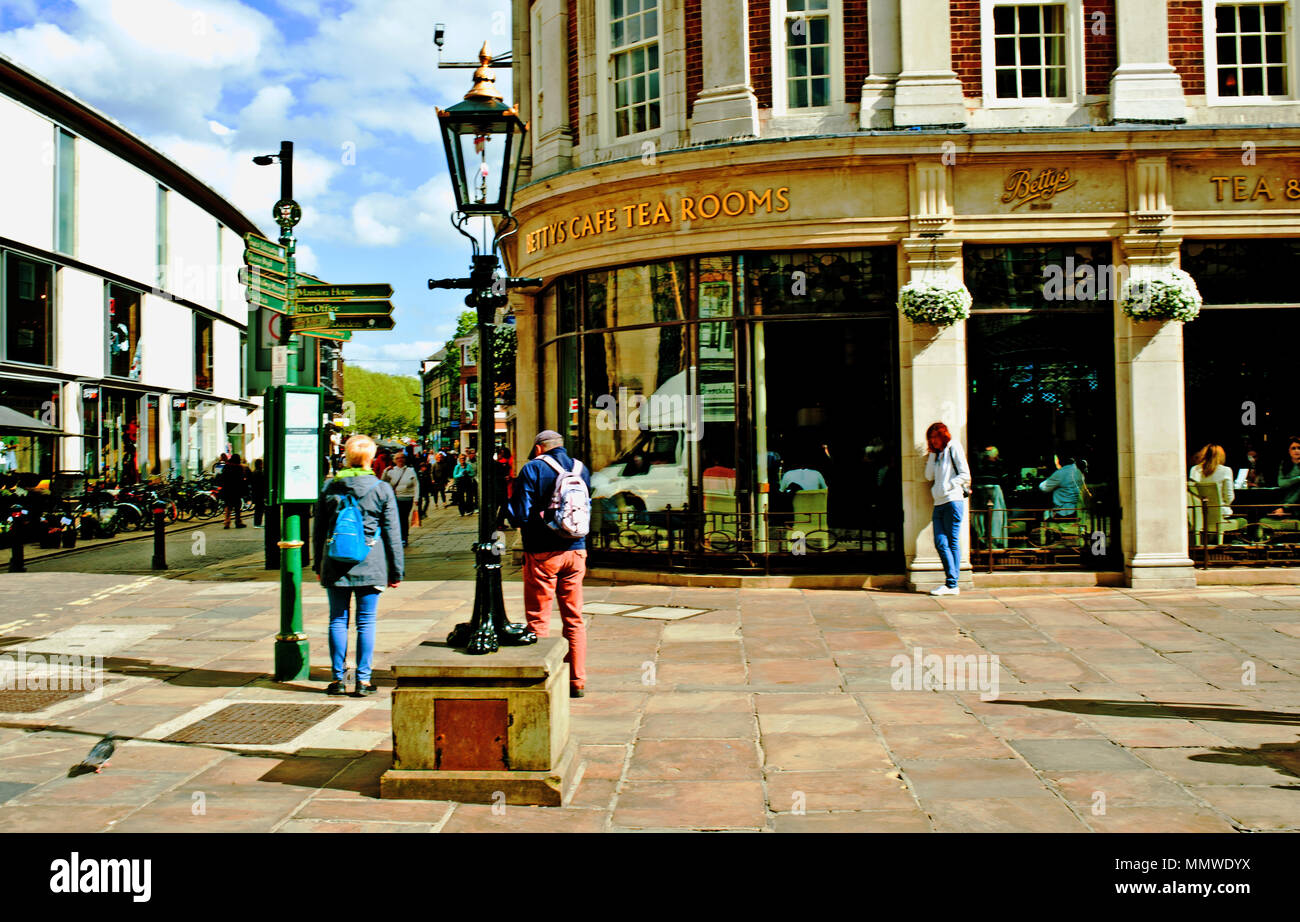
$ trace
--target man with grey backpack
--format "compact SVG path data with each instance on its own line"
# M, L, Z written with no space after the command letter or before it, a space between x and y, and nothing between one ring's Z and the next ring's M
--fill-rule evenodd
M585 693L586 630L583 620L583 580L586 570L586 536L590 527L590 475L584 464L569 457L563 446L563 437L555 430L544 430L535 437L535 455L520 471L510 505L510 519L520 530L524 548L524 598L527 627L540 638L548 636L552 600L558 599L562 622L562 634L570 646L566 659L570 667L570 696L583 697Z

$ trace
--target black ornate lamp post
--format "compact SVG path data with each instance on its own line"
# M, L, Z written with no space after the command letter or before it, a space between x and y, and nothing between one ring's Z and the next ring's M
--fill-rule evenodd
M464 646L469 654L493 653L502 645L534 644L538 637L522 625L508 621L503 600L501 580L501 556L503 549L492 536L499 503L491 470L495 425L494 323L496 309L507 304L507 288L541 285L541 280L497 277L499 243L517 231L517 222L510 211L527 126L519 118L515 108L506 106L495 87L487 43L480 52L472 89L459 104L437 112L457 204L452 223L474 246L469 278L429 280L429 288L469 289L464 303L476 311L479 342L478 374L479 464L479 530L476 545L476 589L472 621L457 626L447 640L454 646ZM470 217L482 217L495 226L490 248L464 229Z

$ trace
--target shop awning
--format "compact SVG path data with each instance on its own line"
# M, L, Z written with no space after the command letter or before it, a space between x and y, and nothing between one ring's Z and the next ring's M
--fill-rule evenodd
M0 406L0 435L10 435L75 437L91 439L98 439L98 436L65 432L36 418L29 417L8 407Z

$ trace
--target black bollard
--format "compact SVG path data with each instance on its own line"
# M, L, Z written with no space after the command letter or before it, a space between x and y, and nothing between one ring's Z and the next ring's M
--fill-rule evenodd
M166 530L166 522L164 508L160 503L153 507L154 519L154 547L152 565L153 570L164 570L168 569L165 546Z
M280 541L280 511L278 506L267 504L263 519L264 529L264 570L279 570L280 563L278 542Z
M9 572L14 573L28 572L25 566L24 534L25 528L25 511L15 506L10 515L10 522L9 533L11 541L11 557L9 565Z

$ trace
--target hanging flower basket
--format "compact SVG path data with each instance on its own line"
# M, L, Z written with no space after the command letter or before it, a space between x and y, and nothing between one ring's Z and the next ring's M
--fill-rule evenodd
M1120 296L1121 308L1126 315L1135 320L1192 321L1198 316L1203 301L1193 278L1185 271L1178 269L1162 269L1156 274L1127 279L1122 286Z
M946 326L969 317L973 300L970 292L963 284L949 280L934 281L912 281L902 286L899 293L898 306L903 315L913 322Z

